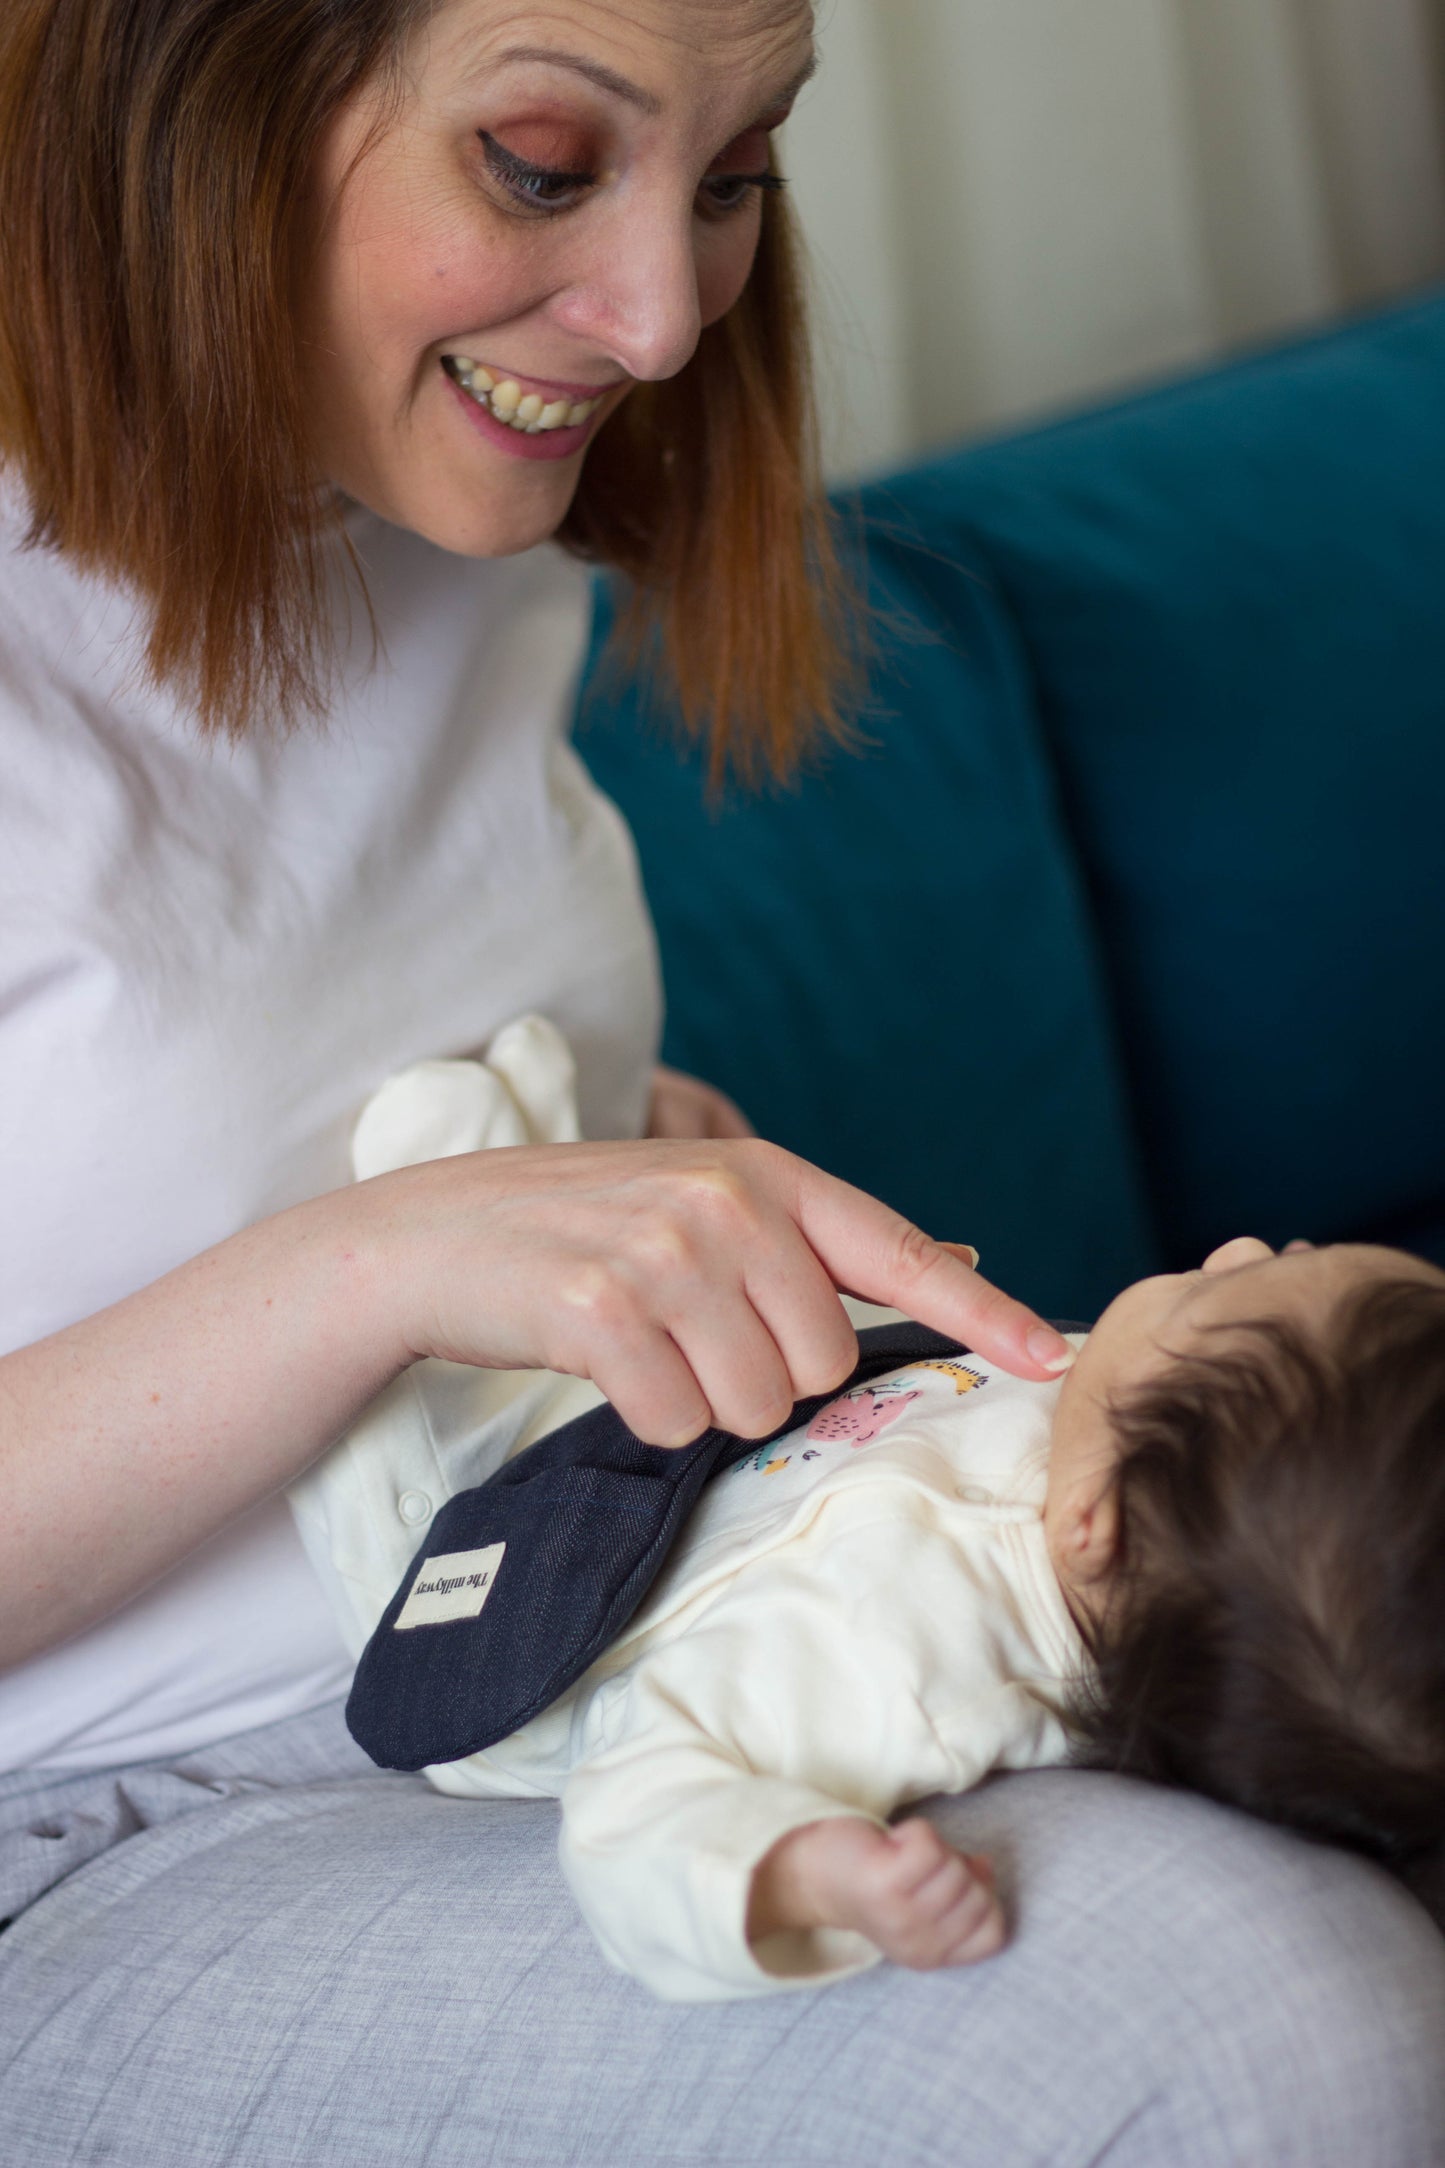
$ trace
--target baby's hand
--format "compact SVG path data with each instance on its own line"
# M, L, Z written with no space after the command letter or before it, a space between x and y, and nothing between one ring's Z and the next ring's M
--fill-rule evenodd
M810 1824L779 1841L756 1870L748 1921L750 1941L788 1928L839 1927L862 1933L893 1961L917 1969L969 1964L998 1953L1007 1939L1007 1926L989 1862L957 1853L926 1820L914 1819L886 1831L861 1818L847 1817Z

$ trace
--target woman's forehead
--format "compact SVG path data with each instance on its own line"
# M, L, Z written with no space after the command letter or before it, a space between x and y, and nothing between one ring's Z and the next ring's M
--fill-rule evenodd
M669 83L680 74L714 76L781 90L793 86L811 62L814 12L809 0L542 0L536 5L519 4L519 0L442 0L428 23L430 49L468 50L479 65L498 65L508 54L548 51L586 58L656 96L664 96Z

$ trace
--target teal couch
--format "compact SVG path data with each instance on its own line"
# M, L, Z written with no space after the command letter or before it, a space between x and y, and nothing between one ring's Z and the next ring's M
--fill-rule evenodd
M884 1197L937 1233L977 1243L990 1274L1054 1315L1091 1316L1132 1276L1186 1264L1232 1233L1392 1240L1445 1262L1445 299L1412 307L1038 432L965 450L867 488L846 510L876 635L859 752L833 755L794 789L709 807L698 760L677 753L668 717L594 666L578 723L583 755L632 821L659 927L670 1001L666 1058L732 1091L765 1133Z

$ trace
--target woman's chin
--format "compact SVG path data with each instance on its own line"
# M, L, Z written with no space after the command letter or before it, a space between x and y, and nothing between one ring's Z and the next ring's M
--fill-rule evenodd
M553 538L567 516L580 478L581 460L559 465L522 467L495 477L445 474L423 479L414 474L369 484L339 483L345 494L389 523L411 531L448 553L474 558L500 558L519 554Z

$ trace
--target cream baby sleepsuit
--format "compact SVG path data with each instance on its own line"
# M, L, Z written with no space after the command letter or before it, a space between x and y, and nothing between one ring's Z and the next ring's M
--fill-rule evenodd
M560 1797L563 1869L608 1959L669 2000L735 1998L835 1979L878 1960L871 1943L843 1931L779 1936L754 1950L744 1934L751 1876L762 1856L787 1832L826 1817L863 1814L882 1822L905 1802L973 1785L989 1772L1063 1761L1068 1698L1084 1673L1085 1653L1048 1559L1042 1519L1050 1432L1060 1384L1027 1384L974 1356L915 1363L831 1402L810 1424L725 1471L710 1484L648 1599L617 1643L556 1703L500 1745L426 1772L438 1789L464 1797ZM355 1647L374 1627L439 1503L599 1396L573 1380L498 1378L424 1363L396 1383L346 1442L292 1492L298 1523ZM531 1019L501 1051L510 1099L540 1098L564 1051ZM493 1088L452 1064L451 1089Z
M671 2000L740 1996L841 1976L878 1958L863 1938L842 1932L778 1937L754 1952L743 1931L753 1868L786 1832L825 1817L861 1813L882 1821L907 1801L969 1787L993 1769L1034 1767L1066 1758L1066 1701L1083 1668L1083 1649L1048 1560L1041 1517L1051 1416L1060 1387L1028 1385L974 1359L909 1367L835 1404L810 1426L717 1477L694 1514L661 1580L621 1641L553 1708L489 1752L427 1772L440 1788L468 1796L553 1793L563 1799L562 1862L580 1906L610 1959Z

